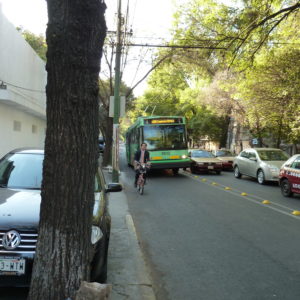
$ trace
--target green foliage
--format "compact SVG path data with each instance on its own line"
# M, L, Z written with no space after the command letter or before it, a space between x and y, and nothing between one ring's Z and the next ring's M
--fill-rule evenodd
M191 0L179 8L174 18L173 37L171 44L184 46L182 49L172 49L168 58L150 77L149 88L143 96L135 101L135 109L130 113L131 118L152 113L162 115L179 114L187 117L189 134L194 139L207 137L213 141L223 140L231 117L248 127L251 133L256 137L273 139L278 146L282 140L293 143L300 142L299 103L299 56L300 34L299 1L283 0L242 0L230 1L230 5L224 5L229 1L206 0ZM158 52L159 59L167 50Z
M24 38L43 61L46 61L47 45L45 39L45 38L42 34L38 35L38 36L31 32L27 30L23 30L22 28L18 27L17 30L21 32L21 33Z
M296 62L300 62L300 49L291 49L288 47L283 47L274 51L264 52L258 57L253 68L245 73L244 78L240 79L239 92L245 107L247 120L250 127L256 135L272 135L276 140L278 145L282 139L292 143L299 141L300 133L298 130L299 126L300 100L299 92L300 86L300 71L299 66Z
M298 18L300 6L299 1L277 0L249 0L230 2L230 5L222 4L222 1L210 0L190 0L187 5L181 7L175 15L174 42L186 45L196 45L209 46L216 49L214 51L210 50L197 50L198 56L204 58L209 64L208 70L212 71L221 65L225 66L234 64L241 69L251 66L256 54L260 49L273 47L273 43L277 41L277 35L280 30L286 23ZM298 35L297 29L292 31ZM223 48L223 51L218 48Z
M184 63L189 64L191 73L203 78L210 76L210 81L199 92L197 97L201 103L205 103L219 115L226 117L232 115L249 127L250 131L255 135L261 137L270 137L276 140L277 146L282 139L291 142L299 141L299 96L297 96L299 75L299 59L298 55L299 43L299 1L269 0L249 0L230 2L236 6L231 7L214 0L191 0L188 5L182 6L175 16L174 37L174 42L186 45L205 45L213 47L223 47L227 50L194 50L190 60L185 59ZM217 78L228 65L231 69L231 77ZM200 67L196 57L202 60Z
M186 117L188 126L187 127L190 138L196 139L203 138L207 138L211 140L218 141L222 135L223 121L223 117L218 116L214 111L204 104L200 104L198 99L199 91L197 88L191 88L189 84L191 82L190 77L187 71L181 64L177 64L170 60L155 70L148 82L149 88L142 97L138 98L135 103L135 110L128 114L133 122L138 116L153 115L181 115Z

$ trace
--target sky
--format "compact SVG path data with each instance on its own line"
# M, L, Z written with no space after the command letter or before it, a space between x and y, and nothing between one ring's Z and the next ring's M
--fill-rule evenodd
M122 12L125 13L129 4L129 9L128 28L133 30L132 42L139 43L137 42L148 43L162 43L162 41L168 39L169 31L172 21L172 16L175 11L174 3L181 4L187 0L122 0ZM45 35L47 23L47 8L45 0L0 0L2 11L9 21L16 26L21 26L25 29L30 31L38 35L41 34ZM123 77L127 85L131 86L137 82L151 67L151 56L156 49L132 47L130 50L126 66L124 70ZM106 0L107 9L105 14L107 23L108 30L112 31L116 31L116 24L117 0ZM146 81L138 86L134 93L138 95L142 94L146 87ZM104 61L102 58L102 64L101 68L105 71ZM142 56L144 60L139 66L139 60Z

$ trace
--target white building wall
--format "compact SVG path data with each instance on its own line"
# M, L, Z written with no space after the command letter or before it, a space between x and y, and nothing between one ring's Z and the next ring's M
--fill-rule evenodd
M20 147L43 147L45 135L46 125L44 120L22 111L14 108L15 107L0 103L0 109L1 113L0 124L0 157L1 157L8 152L13 149Z
M0 157L5 153L12 149L20 147L29 146L43 147L45 134L46 120L46 97L45 90L47 75L45 68L45 64L38 56L15 28L6 18L2 12L0 3ZM20 122L21 126L20 131L14 130L14 120L18 126Z

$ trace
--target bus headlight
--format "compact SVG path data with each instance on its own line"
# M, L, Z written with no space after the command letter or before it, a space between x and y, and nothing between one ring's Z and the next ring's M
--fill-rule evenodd
M182 159L186 159L187 157L187 155L182 155L181 157Z
M98 226L94 226L93 224L92 228L91 239L91 243L94 245L95 244L102 238L103 234L101 230Z

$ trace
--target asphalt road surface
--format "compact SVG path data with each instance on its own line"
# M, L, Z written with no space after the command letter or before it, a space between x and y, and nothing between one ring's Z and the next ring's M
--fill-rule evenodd
M134 171L127 166L123 157L121 170L129 203L129 208L133 218L144 255L151 274L157 299L162 300L200 299L209 300L235 300L300 299L300 242L299 235L300 217L292 214L294 210L300 210L300 197L284 198L276 184L259 185L255 180L246 177L235 179L232 172L224 172L220 175L211 175L205 174L196 176L184 171L175 177L171 172L154 173L149 175L144 195L139 195L133 186Z

